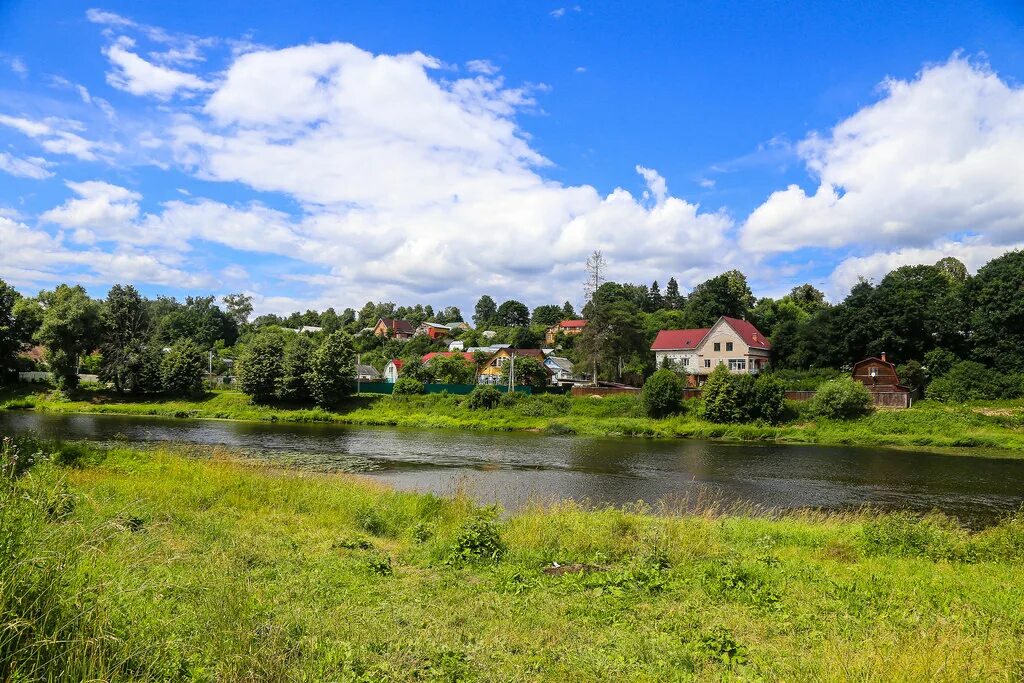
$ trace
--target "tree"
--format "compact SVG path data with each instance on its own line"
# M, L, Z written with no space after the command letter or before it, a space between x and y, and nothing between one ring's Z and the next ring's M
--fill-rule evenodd
M596 367L605 377L618 377L620 373L620 363L626 361L635 353L647 353L649 344L638 308L619 284L610 282L602 285L584 309L583 313L588 322L582 333L577 336L576 347L587 361L588 371Z
M821 310L827 306L824 293L819 290L809 283L794 287L783 299L787 299L797 305L800 309L809 314L813 314Z
M144 300L133 286L114 285L109 291L101 315L101 346L102 362L99 374L101 380L113 384L115 391L135 394L160 390L159 369L161 360L158 345L151 342L151 329L148 310Z
M954 257L944 257L937 262L935 266L943 276L947 278L953 285L962 285L966 283L969 278L966 266L959 260Z
M663 302L663 307L672 310L679 310L683 307L684 299L680 293L678 284L674 277L671 277L667 283L666 292Z
M15 307L21 295L4 281L0 279L0 384L5 380L5 371L13 369L23 340L22 333L15 314Z
M504 302L498 307L496 314L496 321L498 325L506 327L525 327L529 325L530 319L529 309L522 303L516 300L512 299Z
M437 321L442 324L451 324L461 322L463 322L463 318L460 309L455 306L449 306L444 308L440 315L438 316Z
M41 325L35 335L36 341L45 347L47 359L57 387L62 390L74 390L78 385L78 362L81 355L96 348L100 323L99 308L82 287L63 284L51 292L41 292L40 297L44 312Z
M171 395L188 396L201 394L203 390L202 382L206 364L204 350L193 340L186 338L178 341L164 354L160 364L160 377L163 391Z
M542 325L546 327L550 327L557 324L564 319L562 316L562 307L555 305L543 305L535 308L532 315L532 323L536 325Z
M740 388L725 365L718 365L710 374L702 389L702 393L704 417L710 421L720 423L741 422L744 417L744 411L741 403Z
M328 336L312 356L307 380L311 394L317 405L324 407L333 407L353 392L355 384L355 356L351 335L338 331Z
M475 306L473 318L474 323L479 329L491 325L497 316L497 305L493 298L485 294L477 302Z
M976 359L1006 371L1024 371L1024 251L1014 251L992 260L980 269L965 287L966 307L970 312L970 327L973 331L973 353ZM946 345L941 345L949 350L955 350Z
M744 275L736 270L731 270L697 285L690 294L686 303L687 316L695 327L709 327L721 316L726 316L745 319L749 315L754 303L754 298Z
M662 296L658 282L655 279L649 289L649 303L648 307L650 312L655 312L665 307L665 301ZM678 285L676 285L676 293L678 296Z
M449 356L436 356L427 364L434 382L442 384L472 384L475 378L475 366L469 362L460 354Z
M601 251L595 250L588 258L586 262L585 268L587 276L584 286L585 298L589 301L606 281L607 277L606 273L607 267L607 263Z
M564 320L573 319L577 319L577 314L571 302L567 301L562 305L561 318Z
M194 339L201 348L212 349L218 340L223 340L226 346L232 346L238 338L238 326L234 320L217 306L213 296L201 297L189 297L180 305L176 304L171 311L162 317L153 319L158 323L160 339L171 343L184 338Z
M252 296L242 293L230 294L221 297L227 311L228 316L233 319L237 327L245 325L253 311Z
M530 386L540 390L546 386L549 374L542 362L531 356L524 356L516 354L513 360L506 362L502 368L502 383L508 387L511 377L511 373L514 372L514 386Z
M683 393L685 384L681 377L673 371L668 369L661 369L653 373L644 384L641 395L641 400L645 411L650 417L660 418L680 411L682 407Z
M281 370L281 375L277 389L277 397L282 400L289 401L300 401L308 399L310 394L307 377L311 367L311 360L314 349L314 345L308 334L297 334L285 344Z
M284 345L280 331L266 331L256 335L237 361L235 373L240 389L258 403L265 403L277 397L279 387L284 376Z

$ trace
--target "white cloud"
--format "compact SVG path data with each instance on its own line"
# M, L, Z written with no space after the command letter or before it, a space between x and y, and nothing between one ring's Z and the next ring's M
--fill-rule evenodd
M14 176L40 180L54 176L53 172L48 170L49 162L42 158L34 157L20 158L5 152L0 152L0 170Z
M496 74L500 71L500 68L495 65L488 60L472 60L466 63L467 70L471 72L490 76Z
M117 240L122 243L130 242L131 223L139 214L139 202L141 195L126 188L100 181L66 182L66 184L79 197L68 200L61 205L43 213L40 217L42 221L56 224L73 230L75 242L90 244L99 241Z
M107 82L115 88L137 95L150 95L166 100L180 91L187 93L211 89L213 86L196 75L151 63L128 49L130 41L119 40L104 51L113 69L106 74Z
M548 14L554 18L559 19L565 16L569 11L579 13L582 9L580 5L575 5L570 7L561 7L551 11Z
M588 70L583 66L579 66L575 68L575 72L578 73L584 73Z
M1024 88L1006 83L989 69L956 56L944 64L925 68L913 81L887 80L882 99L838 124L827 136L812 134L799 145L798 152L821 184L811 195L795 185L774 193L749 216L742 231L744 246L756 252L782 252L809 246L836 248L848 245L923 246L938 238L966 233L983 234L994 243L1007 243L1024 238Z
M102 153L120 151L116 144L103 143L90 140L70 131L82 129L82 125L74 120L50 118L40 121L0 114L0 125L11 127L29 137L39 140L39 144L46 150L52 153L70 155L82 160L91 161L97 160Z
M7 63L11 71L18 76L23 79L28 76L28 70L27 66L22 58L15 56L7 59Z

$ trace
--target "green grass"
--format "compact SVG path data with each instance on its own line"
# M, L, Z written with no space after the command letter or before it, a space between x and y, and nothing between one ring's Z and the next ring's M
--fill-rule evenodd
M982 532L966 532L942 517L794 514L769 519L714 512L680 515L642 510L588 509L567 503L495 519L466 500L392 491L352 477L293 473L241 465L223 451L191 458L173 449L139 451L70 445L16 480L0 480L0 655L0 680L344 681L619 681L756 680L789 681L1017 681L1024 675L1024 573L1024 516ZM586 566L586 573L546 574L552 563Z
M574 399L562 396L523 397L492 410L471 410L462 405L463 397L448 395L397 397L367 395L354 397L336 411L289 405L266 406L253 404L247 396L235 391L213 391L196 400L131 399L96 389L83 389L69 400L47 391L22 386L0 393L0 408L76 413L103 413L173 417L295 422L333 422L346 424L499 431L530 431L591 436L632 436L662 438L687 438L822 444L954 449L958 452L1000 451L1013 457L1024 457L1024 401L1007 401L954 406L922 401L909 410L880 410L862 418L848 421L800 418L797 404L791 404L792 419L778 426L756 423L730 425L712 423L698 417L697 402L687 402L684 414L663 419L644 417L637 397L628 395Z

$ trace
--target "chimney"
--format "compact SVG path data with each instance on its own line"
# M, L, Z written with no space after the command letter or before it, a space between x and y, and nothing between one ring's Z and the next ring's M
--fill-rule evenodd
M887 362L886 356L886 352L883 351L881 354L881 358L882 362Z

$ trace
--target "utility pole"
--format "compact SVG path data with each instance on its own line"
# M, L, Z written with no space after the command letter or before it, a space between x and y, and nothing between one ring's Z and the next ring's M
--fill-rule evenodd
M512 351L510 361L510 368L509 381L508 392L510 393L514 392L515 380L515 353Z
M361 393L361 378L359 368L361 361L361 354L357 354L356 374L357 384L357 395Z

